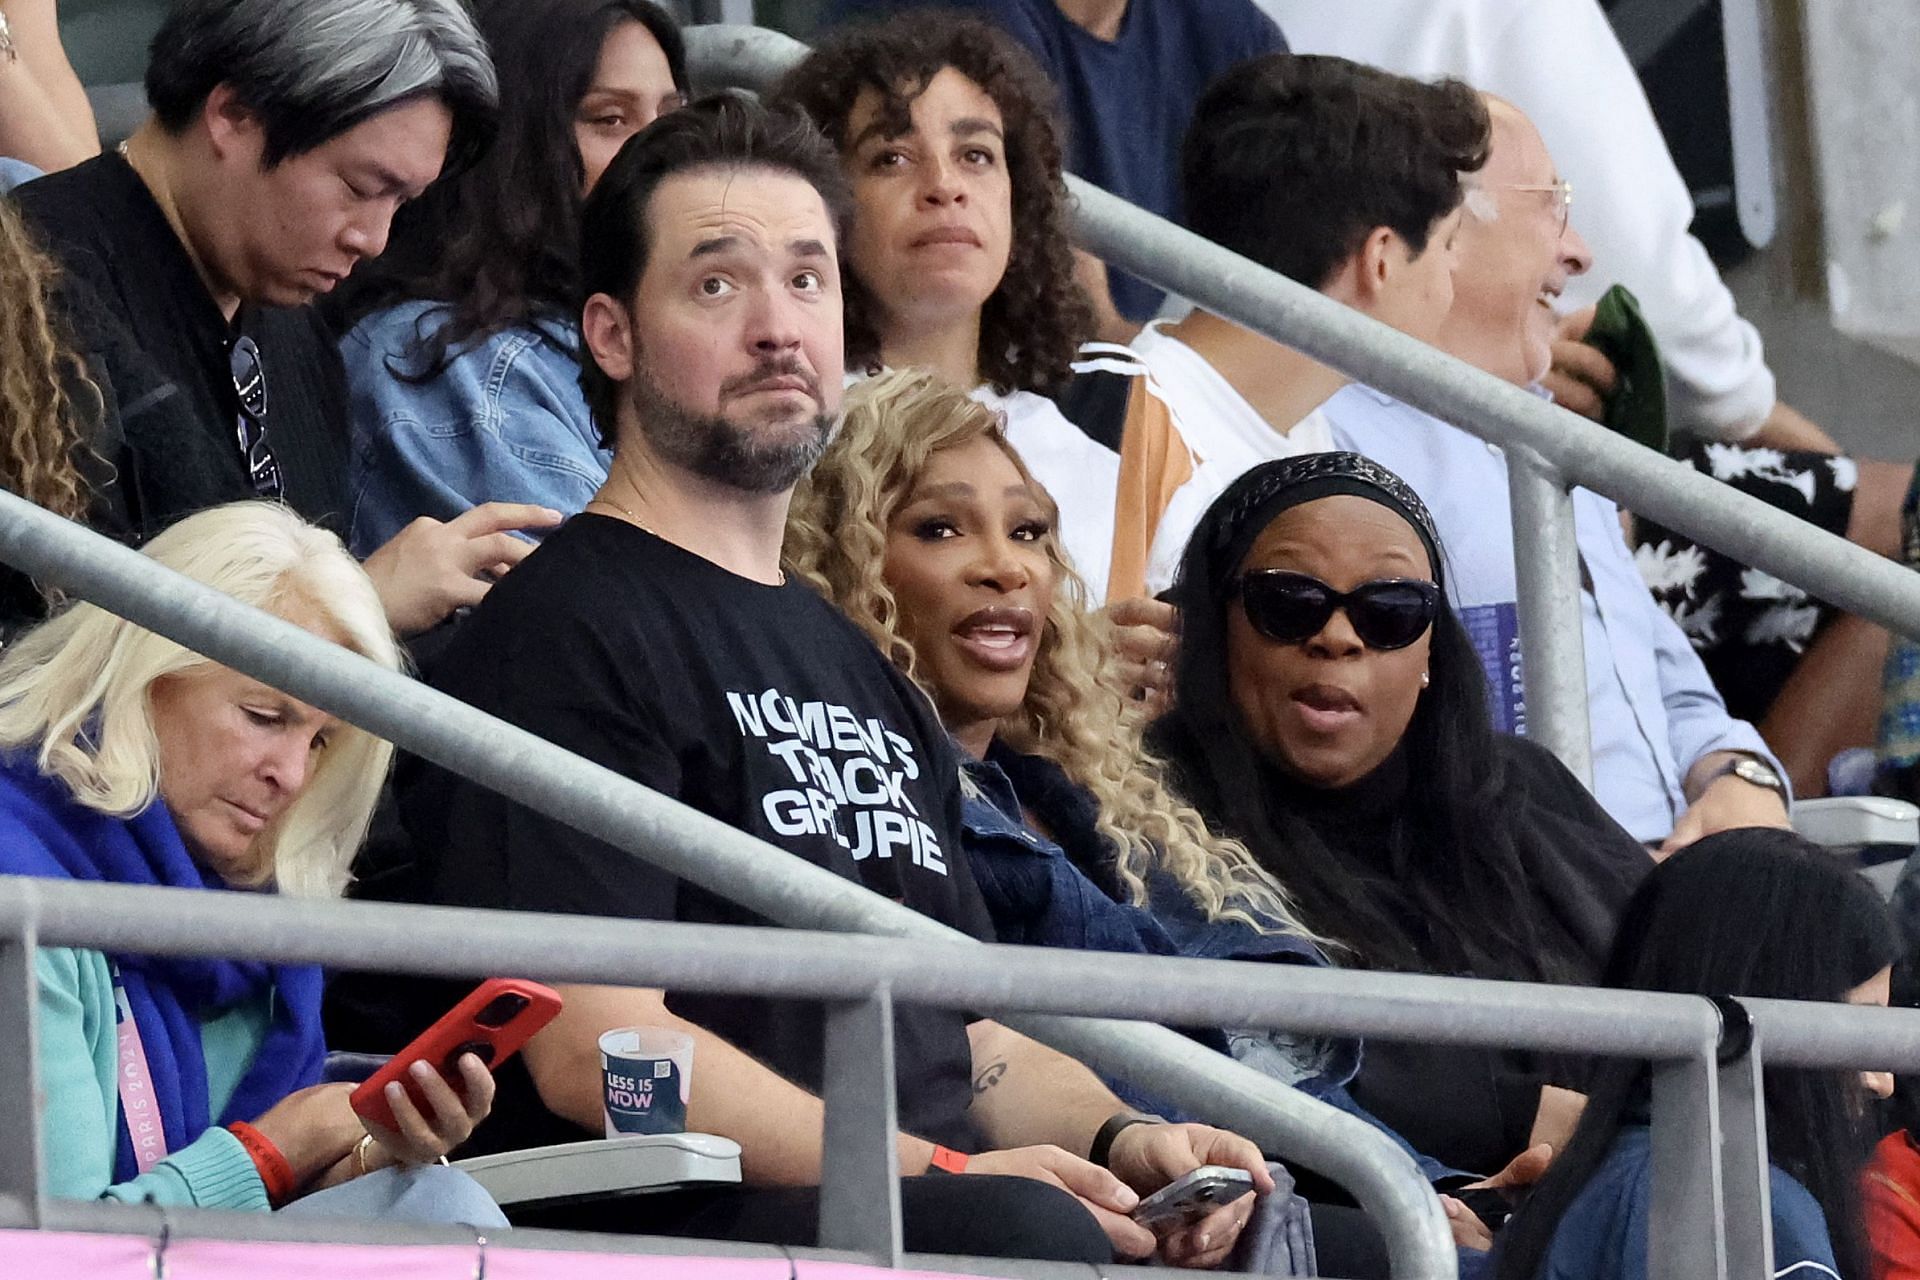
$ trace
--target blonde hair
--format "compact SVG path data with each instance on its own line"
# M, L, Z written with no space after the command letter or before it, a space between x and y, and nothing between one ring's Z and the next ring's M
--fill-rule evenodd
M0 482L5 488L67 519L81 520L88 514L89 493L75 460L83 438L70 390L82 388L99 395L81 362L63 338L53 294L57 271L49 257L35 244L21 216L4 199L0 204L0 327Z
M160 796L159 750L149 692L157 680L213 666L208 659L94 605L81 601L20 636L0 654L0 748L34 751L40 772L64 782L80 805L105 814L130 818ZM388 670L401 670L401 656L372 583L334 535L308 524L284 505L242 502L202 511L175 524L148 543L143 552L159 564L266 612L305 623L317 618L323 632ZM350 862L364 838L393 750L385 741L343 722L325 746L301 795L255 840L256 866L239 883L305 897L337 896L348 882Z
M998 736L1015 750L1048 758L1097 801L1097 829L1116 852L1115 871L1135 905L1146 904L1148 874L1165 871L1211 919L1232 918L1265 930L1277 927L1311 937L1295 917L1285 891L1264 872L1243 844L1212 834L1197 811L1176 797L1164 782L1162 765L1144 750L1129 705L1102 671L1110 650L1107 624L1087 611L1083 584L1051 535L1043 541L1057 581L1022 707L998 726ZM1002 450L1054 520L1058 509L1009 444L999 415L926 370L901 370L880 375L849 390L843 427L811 473L795 490L787 527L784 555L789 571L809 581L842 609L902 670L922 684L911 645L900 631L900 607L884 579L888 527L933 455L986 437Z

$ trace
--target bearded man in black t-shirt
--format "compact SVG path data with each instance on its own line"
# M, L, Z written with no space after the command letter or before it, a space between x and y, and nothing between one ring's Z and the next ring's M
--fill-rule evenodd
M460 630L431 675L438 687L812 862L982 939L992 933L959 840L959 781L952 749L928 701L846 619L779 567L789 492L825 447L841 400L843 346L838 251L849 203L834 151L805 123L723 95L663 118L629 144L594 189L583 224L585 387L616 459L600 494L501 583ZM1086 1067L995 1023L917 1007L895 1013L904 1230L910 1251L1108 1261L1113 1252L1205 1266L1222 1260L1251 1211L1251 1196L1160 1242L1126 1216L1139 1197L1204 1163L1246 1167L1264 1192L1273 1184L1253 1143L1207 1126L1138 1123ZM494 1117L477 1138L483 1150L579 1139L602 1128L601 1032L633 1024L680 1028L696 1040L687 1126L738 1140L747 1187L640 1198L601 1226L802 1244L813 1240L822 1147L822 1016L818 1005L731 996L571 986L560 1018L502 1070ZM766 923L724 900L434 766L409 760L399 777L402 816L420 851L421 896L448 904L704 922Z

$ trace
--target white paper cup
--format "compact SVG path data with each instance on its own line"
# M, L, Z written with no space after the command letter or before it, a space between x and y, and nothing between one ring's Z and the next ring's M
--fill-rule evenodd
M690 1091L693 1039L685 1033L657 1027L640 1026L611 1029L598 1037L603 1071L605 1136L680 1133L686 1131L686 1108Z

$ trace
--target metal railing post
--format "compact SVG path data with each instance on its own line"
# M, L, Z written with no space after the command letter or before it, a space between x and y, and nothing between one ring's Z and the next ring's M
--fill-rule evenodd
M1763 1068L1759 1030L1754 1028L1747 1052L1719 1066L1718 1083L1722 1175L1728 1267L1731 1278L1773 1275L1771 1184L1762 1081Z
M822 1180L819 1201L819 1247L863 1253L877 1266L899 1267L903 1251L899 1174L893 1007L889 991L883 986L862 1000L829 1002L825 1011L825 1049L822 1096L825 1107Z
M1710 1041L1694 1056L1652 1064L1651 1165L1653 1181L1647 1247L1650 1280L1748 1280L1730 1270L1726 1239L1726 1191L1722 1174L1719 1081L1716 1043Z
M1571 493L1550 463L1529 447L1519 446L1507 450L1525 702L1525 735L1547 747L1590 790L1593 784L1591 739L1582 618L1582 578Z
M0 1133L7 1136L8 1156L0 1162L0 1226L34 1228L44 1221L44 1151L38 1070L36 934L30 917L0 941Z

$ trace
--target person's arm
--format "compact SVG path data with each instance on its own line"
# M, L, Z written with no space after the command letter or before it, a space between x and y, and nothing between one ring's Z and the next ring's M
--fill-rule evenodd
M444 523L424 516L414 520L367 558L363 566L378 593L391 626L402 637L416 635L435 626L457 610L478 605L496 580L532 552L533 544L515 535L516 531L553 528L564 520L559 512L536 506L488 502Z
M1595 308L1590 306L1563 317L1553 343L1553 363L1543 382L1558 404L1594 421L1603 423L1608 402L1618 387L1618 371L1607 357L1584 341L1595 315ZM1844 451L1823 429L1784 401L1776 401L1758 429L1746 442L1753 446L1836 455Z
M1748 441L1752 445L1788 451L1803 451L1834 455L1842 454L1842 448L1823 428L1783 401L1777 401L1756 434Z
M1127 1108L1085 1065L997 1023L981 1019L968 1027L975 1068L975 1099L969 1116L990 1146L1011 1147L1040 1144L1061 1150L1084 1167L1100 1127ZM1138 1124L1122 1129L1111 1144L1106 1167L1137 1194L1146 1195L1202 1165L1214 1164L1246 1169L1253 1177L1256 1195L1270 1194L1275 1184L1257 1145L1237 1135L1202 1124ZM1208 1268L1223 1262L1251 1213L1251 1198L1244 1197L1158 1242L1161 1259L1177 1266ZM1089 1204L1121 1252L1140 1256L1142 1228L1102 1205Z
M1783 780L1788 774L1752 725L1732 718L1699 657L1675 622L1648 597L1648 607L1654 614L1655 652L1674 759L1686 770L1683 788L1688 806L1662 848L1663 855L1717 831L1748 826L1790 827L1787 803L1772 791L1722 771L1743 754L1761 759Z
M766 1186L811 1186L820 1181L824 1108L821 1100L713 1033L668 1011L660 990L577 985L558 988L565 1003L559 1017L525 1046L525 1061L546 1108L594 1134L602 1133L604 1097L598 1038L610 1028L639 1025L667 1028L690 1034L694 1042L687 1129L729 1137L740 1144L743 1181ZM934 1151L932 1143L903 1133L899 1140L900 1168L905 1177L926 1173Z
M1124 345L1141 330L1141 324L1127 318L1119 312L1112 296L1107 266L1104 261L1083 250L1075 250L1075 277L1093 310L1094 320L1093 339Z
M0 0L0 13L5 15L16 48L12 59L0 54L0 155L24 160L49 173L70 167L98 154L100 149L92 108L61 44L54 0Z

